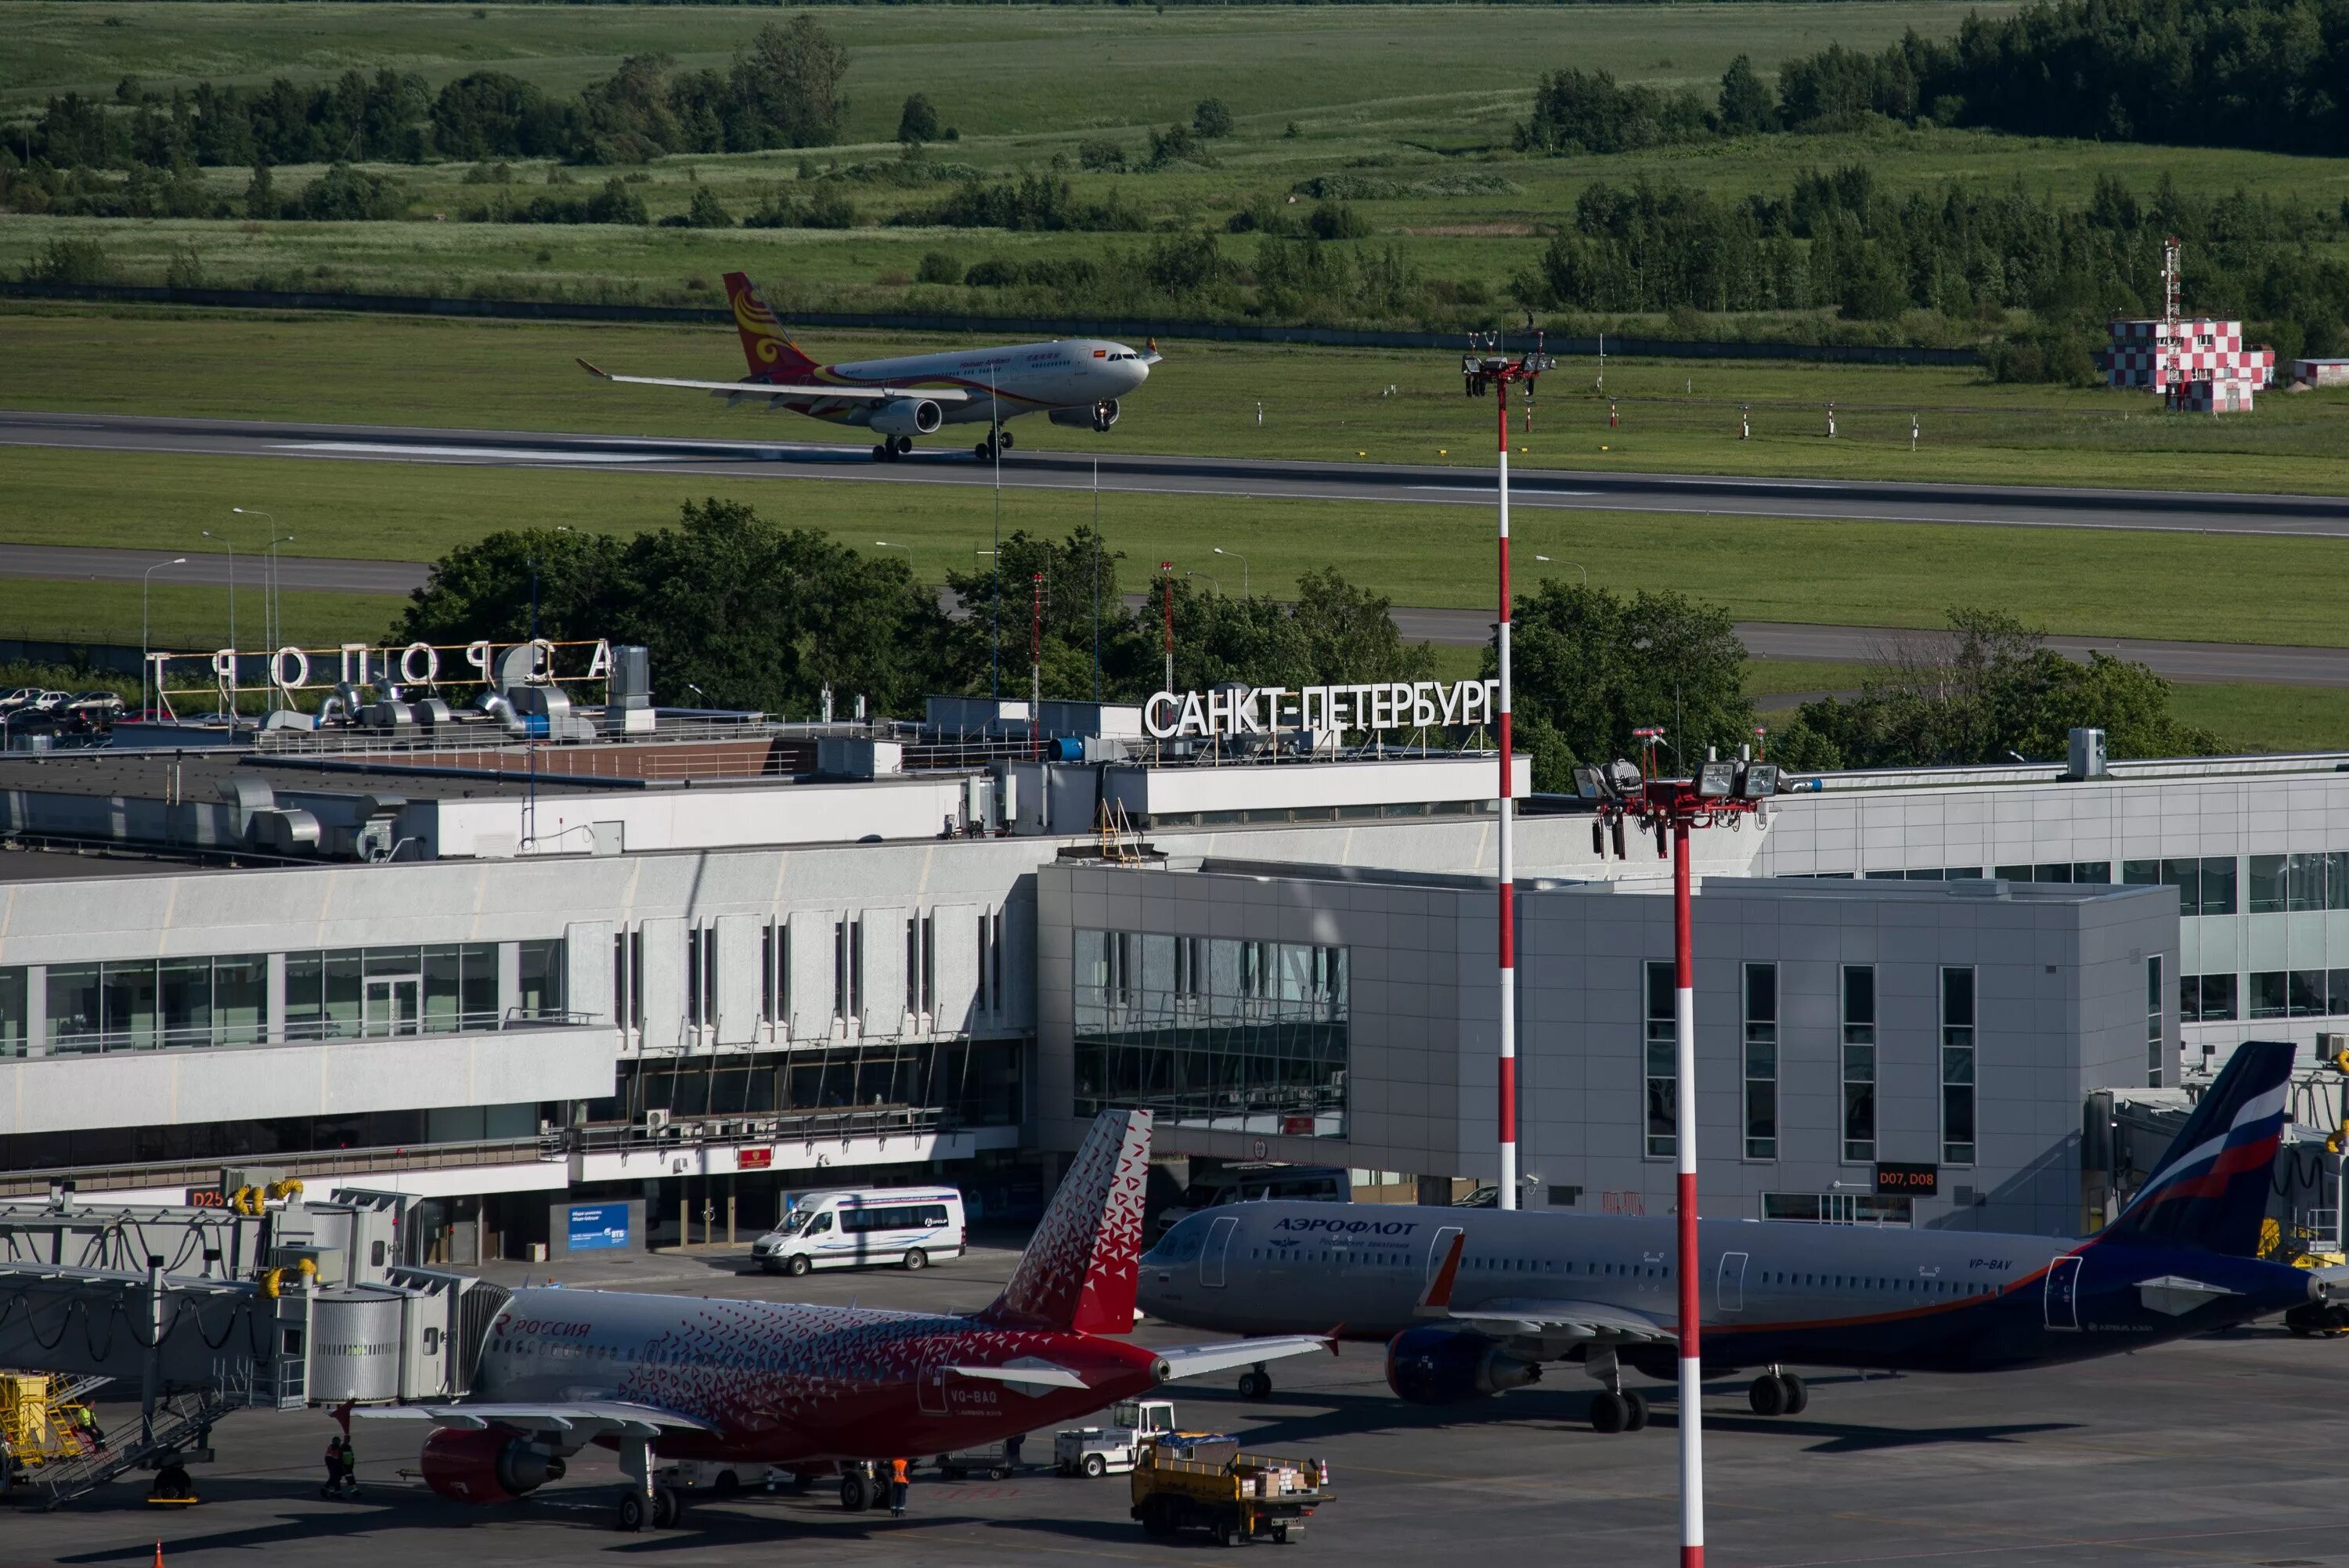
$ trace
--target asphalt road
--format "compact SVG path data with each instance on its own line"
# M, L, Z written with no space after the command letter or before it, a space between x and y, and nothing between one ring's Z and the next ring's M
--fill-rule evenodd
M2091 648L2147 664L2173 681L2349 686L2349 649L2147 641L2057 636L2049 645L2082 660ZM1767 660L1872 663L1900 640L1921 634L1899 629L1741 622L1736 630L1753 656ZM141 581L149 567L171 559L159 552L0 543L0 577L134 583ZM281 555L274 564L283 590L405 595L426 580L424 563ZM1493 614L1484 610L1398 607L1392 614L1405 639L1452 645L1483 645L1490 637ZM224 554L191 554L183 563L158 570L152 582L222 588L231 581L231 562ZM235 582L246 589L258 589L265 563L248 554L234 562Z
M1706 1387L1707 1558L1718 1568L2209 1568L2209 1564L2349 1565L2339 1522L2338 1457L2349 1437L2349 1344L2298 1340L2258 1328L2074 1366L1982 1377L1820 1375L1803 1417L1754 1418L1737 1379ZM169 1568L282 1562L386 1568L450 1561L523 1568L588 1562L926 1568L1054 1563L1195 1563L1214 1549L1201 1533L1151 1541L1129 1517L1126 1482L1058 1479L1044 1471L948 1483L921 1465L906 1520L844 1512L828 1492L694 1502L677 1531L622 1536L608 1524L618 1478L612 1455L586 1449L563 1480L516 1504L473 1508L436 1499L416 1479L417 1435L383 1423L356 1422L360 1501L317 1500L318 1452L332 1423L319 1411L233 1414L214 1431L215 1461L193 1470L202 1505L169 1514L142 1509L135 1477L51 1514L26 1513L0 1522L0 1563L148 1568L159 1542ZM1591 1382L1564 1366L1533 1387L1444 1410L1406 1406L1387 1390L1376 1348L1349 1346L1344 1356L1282 1362L1269 1401L1241 1402L1224 1378L1171 1386L1183 1425L1236 1434L1252 1449L1326 1459L1335 1499L1277 1560L1373 1568L1510 1563L1604 1568L1672 1562L1677 1522L1674 1391L1640 1380L1657 1409L1646 1432L1601 1438L1586 1424ZM1000 1288L1011 1254L996 1250L915 1276L883 1270L792 1281L742 1273L740 1257L614 1256L558 1267L567 1284L925 1308L978 1305ZM1160 1343L1204 1337L1150 1325L1139 1337ZM100 1408L109 1430L136 1421L133 1407Z
M991 484L995 475L958 444L921 450L899 463L874 463L865 445L651 438L557 433L0 411L0 443L103 450L577 469L632 468L706 476L831 479L885 483ZM2105 490L1588 472L1520 468L1512 488L1513 502L1521 507L2033 527L2349 537L2349 497ZM1104 490L1185 495L1239 495L1380 502L1490 506L1493 482L1480 466L1393 465L1015 450L1003 466L1002 483L1017 488L1083 489L1092 485L1096 459Z

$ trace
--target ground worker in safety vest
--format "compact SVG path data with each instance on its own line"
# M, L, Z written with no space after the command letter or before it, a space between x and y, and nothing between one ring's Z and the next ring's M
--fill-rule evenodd
M909 1464L906 1459L900 1458L891 1460L890 1498L890 1511L893 1518L905 1517L909 1489Z

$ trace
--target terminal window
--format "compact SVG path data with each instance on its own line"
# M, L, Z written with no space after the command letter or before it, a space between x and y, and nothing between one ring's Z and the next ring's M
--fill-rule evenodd
M59 1056L127 1049L187 1048L257 1043L266 1037L266 960L260 954L48 966L46 976L49 1051Z
M1074 934L1073 1003L1076 1110L1087 1115L1112 1108L1145 1108L1181 1125L1284 1136L1345 1137L1350 1028L1350 950L1336 946L1079 929Z
M1676 966L1671 962L1648 962L1645 966L1646 1024L1645 1030L1645 1148L1649 1158L1671 1158L1676 1154L1677 1105Z
M1841 1063L1843 1095L1843 1159L1849 1162L1871 1162L1876 1156L1877 990L1873 965L1847 965L1842 972Z
M1744 965L1744 1064L1745 1116L1744 1155L1749 1160L1774 1160L1777 1158L1778 974L1776 965L1763 963Z
M1942 1161L1953 1165L1971 1165L1975 1159L1976 1113L1975 1062L1976 973L1971 966L1947 966L1941 970L1941 1032Z

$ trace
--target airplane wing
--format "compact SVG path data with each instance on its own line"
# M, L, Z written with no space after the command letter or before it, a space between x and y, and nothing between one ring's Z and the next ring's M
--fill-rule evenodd
M1204 1376L1233 1368L1319 1351L1335 1352L1335 1342L1330 1336L1309 1335L1263 1337L1187 1346L1154 1347L1169 1369L1166 1376L1169 1380Z
M1568 1299L1510 1298L1489 1300L1467 1308L1454 1308L1450 1302L1459 1274L1465 1233L1454 1235L1442 1264L1432 1276L1413 1314L1417 1317L1460 1324L1501 1340L1528 1355L1553 1357L1576 1343L1597 1342L1610 1344L1653 1342L1675 1336L1656 1319L1636 1310L1601 1303Z
M487 1402L364 1408L353 1409L353 1416L361 1419L422 1421L438 1427L478 1430L492 1424L574 1435L585 1441L604 1433L651 1437L664 1430L714 1431L718 1429L700 1419L655 1407L623 1401L589 1400L535 1404Z
M581 359L575 361L591 375L612 383L657 386L704 391L733 397L764 397L770 400L879 402L910 397L945 403L968 402L973 396L968 389L854 387L818 384L782 385L748 381L718 381L615 375Z

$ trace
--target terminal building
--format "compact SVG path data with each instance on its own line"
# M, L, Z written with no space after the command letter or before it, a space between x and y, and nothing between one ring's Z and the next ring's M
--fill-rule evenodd
M1240 704L1119 707L940 700L924 723L789 725L633 701L626 650L600 705L507 660L479 661L481 695L357 702L300 723L125 726L108 748L0 758L0 1198L205 1202L243 1171L299 1176L321 1197L341 1189L419 1194L418 1260L459 1264L562 1246L570 1208L641 1215L628 1245L755 1234L790 1190L900 1177L957 1181L983 1220L1032 1210L1096 1109L1152 1106L1162 1159L1345 1166L1361 1187L1442 1195L1495 1174L1494 760L1473 721L1483 689L1316 688L1324 731L1249 721ZM2349 757L2083 764L1834 775L1796 780L1759 825L1698 834L1699 1140L1706 1211L1764 1219L2074 1232L2097 1222L2133 1179L2114 1106L2158 1116L2243 1037L2316 1041L2349 1003ZM1666 863L1599 854L1582 803L1542 796L1520 815L1522 1162L1526 1203L1661 1213L1673 1180ZM2332 1130L2313 1079L2302 1119Z

